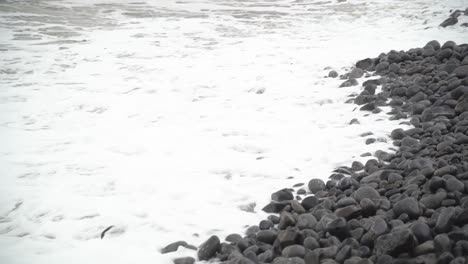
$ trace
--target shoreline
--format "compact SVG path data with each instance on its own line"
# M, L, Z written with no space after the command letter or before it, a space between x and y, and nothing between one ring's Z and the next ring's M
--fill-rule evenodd
M381 106L391 106L392 110L388 114L390 119L397 120L409 118L412 128L405 130L398 128L392 131L390 136L396 149L395 154L379 150L364 164L356 161L348 167L337 168L327 182L313 178L308 184L309 193L297 192L289 187L271 194L272 201L261 210L273 214L258 224L247 228L245 237L236 234L228 235L224 244L214 235L199 247L198 256L199 260L209 260L214 257L225 263L267 263L284 264L347 263L465 263L468 252L468 44L457 45L451 41L441 44L436 41L431 41L421 48L383 53L378 58L359 60L355 68L341 77L345 82L339 87L356 86L355 78L359 78L369 71L381 78L365 81L362 85L364 90L352 100L363 111L379 114ZM175 264L194 263L193 258L175 259ZM382 92L375 94L378 85L382 87ZM329 75L337 77L333 70Z

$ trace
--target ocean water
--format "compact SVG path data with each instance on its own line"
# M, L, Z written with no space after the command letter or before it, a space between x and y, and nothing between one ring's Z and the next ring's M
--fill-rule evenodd
M402 126L399 121L388 121L386 113L367 115L344 101L363 87L338 88L342 80L325 78L330 68L344 74L359 59L374 57L383 52L421 47L430 40L467 42L467 29L458 25L444 29L437 26L455 9L465 9L468 2L460 0L441 1L365 0L331 1L250 0L146 1L88 0L22 1L0 0L0 263L168 263L177 256L195 256L195 251L184 249L162 256L158 250L171 242L182 240L198 245L213 234L224 238L228 233L244 231L246 226L256 224L267 215L261 211L273 191L317 178L326 179L336 167L349 164L354 160L367 161L359 154L380 149L392 151L389 131ZM361 134L370 131L382 141L366 146ZM102 240L99 233L112 224L112 228ZM348 125L351 118L358 118L361 125Z

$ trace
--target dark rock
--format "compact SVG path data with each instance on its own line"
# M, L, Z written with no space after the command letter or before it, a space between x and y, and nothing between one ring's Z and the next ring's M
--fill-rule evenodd
M269 244L273 244L278 235L278 234L276 231L272 230L262 230L257 233L257 240L263 243Z
M250 259L246 257L239 256L234 258L230 260L229 260L228 264L255 264L255 262Z
M190 249L196 250L198 248L194 247L196 246L190 245L185 241L178 241L170 244L160 250L161 253L164 254L177 251L179 247L184 247Z
M315 249L313 252L317 252L319 255L319 256L321 259L330 258L330 259L335 257L338 252L338 247L336 246L330 246L328 247L324 247Z
M328 77L334 78L338 77L338 73L334 70L332 70L328 73Z
M350 236L349 229L349 228L345 219L341 217L338 218L332 221L326 226L326 230L332 235L337 237L341 239L343 239Z
M350 80L351 78L356 79L362 77L364 74L364 70L363 70L359 68L354 68L349 74L349 75Z
M228 235L225 239L227 241L232 243L236 243L238 242L243 238L238 234L232 234Z
M320 179L313 179L309 181L308 186L310 191L314 194L318 192L319 191L325 190L325 186L326 188L324 181Z
M386 222L383 218L377 218L374 222L371 227L371 231L377 236L381 235L387 232L388 226Z
M415 198L409 197L404 199L403 199L398 202L393 206L393 210L397 216L402 215L400 214L406 213L409 217L413 218L417 218L420 214L420 209L418 203L418 202Z
M319 201L318 201L317 197L313 196L309 196L303 199L301 205L302 203L303 208L307 211L313 208L317 205Z
M360 205L363 217L364 216L370 216L375 215L377 208L376 204L370 199L366 198L365 198L360 201Z
M300 245L292 245L287 247L282 250L282 255L288 258L298 257L303 258L305 257L306 251L304 247Z
M342 83L339 87L349 87L358 85L358 83L356 79L350 79Z
M450 252L451 250L451 243L449 237L448 238L447 234L438 234L434 239L434 247L437 254L441 254L444 252Z
M387 70L389 66L389 63L387 62L382 62L378 64L377 64L375 68L376 72L381 72Z
M298 220L296 226L300 229L314 229L317 223L317 221L315 217L312 214L308 213L306 215L306 213L298 216Z
M267 230L274 226L274 224L269 220L262 220L259 224L260 231L261 230Z
M455 17L450 17L448 18L438 26L445 27L452 26L458 23L458 19Z
M173 263L176 264L193 264L195 263L195 259L191 257L181 257L183 258L178 258L173 260Z
M431 230L427 224L419 221L415 221L411 227L411 228L412 233L414 234L416 238L419 243L423 243L427 241L432 239L432 235Z
M395 140L399 140L403 139L406 135L403 129L399 128L394 130L391 132L391 138Z
M200 246L198 252L198 256L199 260L208 260L216 255L217 251L220 249L220 241L218 237L216 236L211 236L208 240L201 245Z
M289 226L293 226L296 224L296 220L292 214L287 212L282 212L280 216L280 221L278 225L278 228L284 230L282 229L286 229Z
M278 242L282 249L288 246L293 245L297 243L299 238L299 234L297 230L293 229L289 229L281 231L280 231L277 238Z
M468 76L468 65L462 65L464 66L460 66L456 68L453 72L458 78L463 78Z
M335 215L338 217L342 217L346 219L347 220L358 217L361 213L361 208L357 206L351 205L352 206L348 206L335 210Z
M279 202L283 201L292 200L294 199L294 197L291 191L287 189L283 189L271 194L271 200L274 201Z
M434 251L434 241L427 241L415 247L413 251L415 256L425 255L426 254L433 253Z
M347 245L345 245L340 249L336 255L335 259L338 263L342 263L351 256L351 250L352 250L351 246Z
M372 200L376 200L380 198L380 195L375 189L368 186L362 186L364 187L360 187L354 194L354 198L359 202L365 198L371 199Z
M438 258L437 263L438 264L449 264L454 258L454 256L449 252L442 252Z
M444 233L449 231L452 227L452 219L455 213L454 209L451 207L447 208L442 208L441 213L440 213L436 223L435 230L438 233Z
M288 203L283 202L277 203L279 202L272 202L268 204L267 204L262 210L267 213L278 213L282 211L288 204Z
M456 166L450 165L448 165L438 169L434 172L434 176L443 176L447 174L453 175L455 174L457 170Z
M425 196L422 199L421 197L420 203L424 205L426 208L430 209L434 209L439 207L442 201L446 198L447 194L444 192L438 192L438 193Z
M399 229L401 230L396 230L384 235L378 237L375 242L374 252L378 255L382 254L386 254L394 256L411 248L415 245L415 239L411 231L407 229Z
M373 61L369 58L363 60L361 60L356 63L356 67L367 71L372 70Z

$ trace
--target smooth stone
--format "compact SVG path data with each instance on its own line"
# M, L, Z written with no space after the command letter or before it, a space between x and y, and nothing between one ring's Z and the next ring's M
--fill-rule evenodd
M313 179L309 181L308 186L310 191L314 194L318 192L319 191L325 190L326 185L325 184L323 180L319 179Z
M200 261L201 260L208 260L215 256L217 251L220 249L220 241L218 237L216 236L211 236L208 240L201 245L200 246L197 254Z
M400 214L406 213L411 218L417 218L420 214L420 210L418 202L415 198L409 197L399 201L393 206L393 210L397 216L402 215Z
M173 260L173 263L176 264L193 264L195 263L195 259L192 257L184 257L182 258L177 258Z

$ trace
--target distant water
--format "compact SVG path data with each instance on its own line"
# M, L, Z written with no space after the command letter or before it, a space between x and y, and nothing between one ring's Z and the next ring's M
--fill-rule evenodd
M349 164L365 152L392 148L388 133L400 124L386 120L385 113L367 116L345 102L351 93L359 93L360 86L338 89L341 80L324 78L330 67L343 74L358 59L377 56L381 52L422 46L430 40L466 42L467 29L462 27L438 28L451 9L466 7L466 1L349 0L344 2L304 0L300 1L251 0L147 1L10 1L0 0L0 263L170 263L174 256L195 255L191 250L180 250L175 254L161 255L158 250L170 242L181 240L197 245L213 233L223 237L232 232L240 232L248 225L257 224L265 215L260 210L268 200L271 192L315 177L326 179L334 167ZM389 142L366 145L360 134L368 131ZM100 232L110 225L114 226L102 241L99 237ZM359 118L361 125L347 125L352 118ZM254 213L244 210L256 204Z

